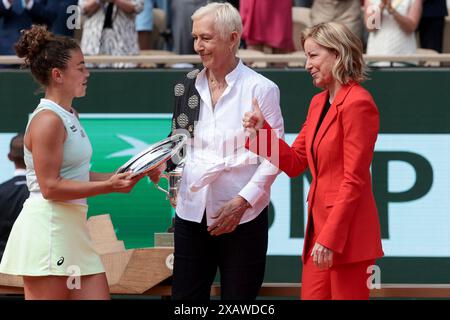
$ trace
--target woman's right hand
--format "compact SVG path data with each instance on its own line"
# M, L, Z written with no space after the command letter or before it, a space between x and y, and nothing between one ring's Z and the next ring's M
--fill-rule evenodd
M257 131L260 130L263 126L265 120L263 115L259 107L257 100L254 97L252 103L253 107L253 111L251 112L246 112L244 115L242 122L243 122L243 126L245 129L246 135L249 137L256 135Z
M99 2L95 0L88 0L84 2L81 7L82 13L88 16L88 17L97 12L103 4L103 1Z
M110 192L127 193L129 193L140 179L141 176L134 177L130 179L131 172L124 172L126 173L121 173L112 175L108 180L108 183L110 187Z
M380 9L382 12L385 7L388 10L392 9L392 7L391 0L382 0L380 3Z

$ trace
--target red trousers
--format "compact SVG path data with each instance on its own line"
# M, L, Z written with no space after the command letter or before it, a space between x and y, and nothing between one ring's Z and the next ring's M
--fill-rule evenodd
M303 265L302 278L301 299L306 300L368 300L370 290L367 284L367 281L371 274L366 271L368 267L375 264L375 260L370 260L333 266L328 269L320 270L314 263L312 257L308 255Z

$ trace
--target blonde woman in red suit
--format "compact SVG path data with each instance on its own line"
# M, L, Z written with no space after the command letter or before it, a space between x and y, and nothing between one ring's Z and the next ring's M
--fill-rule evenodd
M383 256L380 232L379 219L372 189L370 167L379 128L379 113L371 95L360 84L365 78L361 42L348 28L338 23L331 22L317 25L304 31L302 35L302 43L307 58L306 69L312 76L313 84L324 90L312 98L306 120L297 138L291 147L281 140L270 135L262 135L260 129L271 130L255 100L253 112L246 113L243 119L243 124L251 138L247 146L250 150L257 152L263 143L267 144L270 156L264 156L291 177L296 177L309 168L313 177L308 196L308 218L302 258L303 264L301 298L306 299L369 299L368 279L370 275L367 268L375 263L375 259ZM274 141L278 143L276 148Z

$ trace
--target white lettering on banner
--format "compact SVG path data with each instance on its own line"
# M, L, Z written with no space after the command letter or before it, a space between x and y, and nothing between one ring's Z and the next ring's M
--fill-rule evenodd
M430 190L420 198L411 201L399 202L389 202L388 207L389 239L382 239L385 256L406 257L450 257L450 196L450 134L379 134L375 148L375 152L407 152L420 155L430 163L433 173L433 182ZM290 179L282 172L273 185L271 193L271 199L275 212L274 221L269 231L269 242L268 255L300 255L303 245L303 238L290 238L291 223L290 218L291 202L296 200L290 198ZM389 163L388 178L388 192L399 192L407 190L415 183L417 174L410 164L397 160ZM286 134L286 141L291 145L298 134ZM307 196L309 185L306 178L304 178L304 200ZM307 212L305 199L304 208L305 216ZM304 224L306 228L306 216Z

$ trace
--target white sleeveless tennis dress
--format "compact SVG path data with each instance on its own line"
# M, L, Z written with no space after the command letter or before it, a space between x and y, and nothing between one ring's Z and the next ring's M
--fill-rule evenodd
M44 199L41 193L34 169L32 154L25 146L24 150L27 184L30 191L30 196L25 202L22 210L14 224L8 240L0 266L0 273L30 276L46 276L50 275L67 276L80 276L101 273L105 272L101 259L92 246L86 223L87 213L87 199L80 199L68 201L53 201ZM63 160L60 171L61 178L82 181L89 181L89 171L92 148L89 140L76 115L69 112L50 100L41 98L41 102L30 117L27 128L34 116L42 110L50 110L56 113L63 122L67 133L67 137L64 143Z

